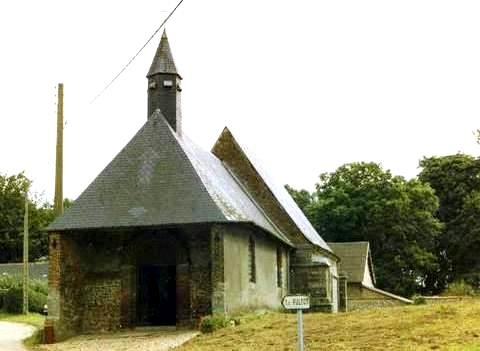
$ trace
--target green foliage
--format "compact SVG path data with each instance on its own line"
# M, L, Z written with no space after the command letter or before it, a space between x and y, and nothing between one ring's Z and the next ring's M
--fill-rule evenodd
M312 196L308 191L303 189L301 190L296 190L288 185L285 185L286 190L287 190L301 210L305 213L310 205L311 205L313 201L313 197Z
M440 205L438 212L438 217L446 226L439 236L435 247L436 254L439 258L439 269L431 278L429 284L435 287L437 291L445 287L451 282L474 275L480 272L480 229L480 218L479 214L480 208L480 160L471 156L460 154L448 156L425 158L420 163L422 170L418 177L423 181L429 183L434 190L439 199ZM475 283L472 279L471 283Z
M0 279L0 289L2 292L3 299L0 298L3 303L0 307L8 313L22 313L23 299L22 276L2 276ZM43 307L47 302L48 289L47 282L36 280L31 280L29 283L29 311L32 312L43 313Z
M4 275L0 276L0 289L7 289L11 288L11 287L19 284L20 282L19 277L17 276Z
M47 281L31 279L29 283L30 289L38 293L42 294L46 296L48 295L48 285Z
M4 307L4 302L6 294L8 290L6 290L0 289L0 312Z
M23 228L25 201L25 192L30 186L30 181L22 172L21 174L10 176L5 176L0 174L0 262L19 262L22 260L23 246ZM29 199L29 228L30 250L30 260L33 261L48 254L47 233L42 230L55 218L52 207L48 204L41 204L36 198Z
M449 284L447 288L444 293L444 295L449 296L475 296L475 291L473 287L462 279L461 279Z
M408 181L402 177L394 176L388 171L384 171L379 164L372 163L352 163L340 167L335 172L322 174L314 192L311 196L311 202L306 207L304 211L321 236L328 241L346 242L351 241L370 241L378 287L405 296L410 296L423 288L426 279L430 273L438 269L437 260L434 252L437 235L441 232L442 225L434 216L438 208L438 201L432 189L416 179Z
M8 289L6 293L4 299L4 304L3 309L8 313L15 314L20 313L22 312L23 300L23 291L21 287L19 286L15 286Z
M44 307L47 303L47 295L29 288L29 311L31 312L42 313L44 309Z
M45 320L45 316L37 313L30 313L25 315L23 314L9 314L0 311L0 320L3 321L8 321L18 323L22 323L26 324L31 325L37 328L43 328Z
M217 315L209 315L211 316L206 316L201 319L199 327L201 332L204 333L210 333L222 328L224 328L229 325L229 320L224 317L225 316Z

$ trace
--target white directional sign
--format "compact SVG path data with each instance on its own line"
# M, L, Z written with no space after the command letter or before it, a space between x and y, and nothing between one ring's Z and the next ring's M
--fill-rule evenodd
M282 300L282 304L285 309L292 310L297 310L297 322L298 344L298 351L304 351L304 341L303 322L302 309L310 309L310 300L309 296L301 295L286 295Z
M310 300L309 296L301 295L288 295L283 298L282 303L282 304L285 309L294 310L298 310L309 309L310 307Z

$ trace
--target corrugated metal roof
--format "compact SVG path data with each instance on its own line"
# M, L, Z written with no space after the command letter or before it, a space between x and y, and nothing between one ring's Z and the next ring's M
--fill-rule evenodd
M115 228L137 226L154 226L178 224L223 222L247 222L252 223L266 230L285 242L290 243L286 237L272 223L248 194L215 156L202 150L185 136L179 138L160 112L156 112L125 147L88 187L65 213L48 227L49 231L102 228Z
M328 244L336 255L341 258L339 271L347 272L348 282L363 283L365 275L365 270L369 268L369 242L341 242L335 243L329 242ZM372 273L369 269L367 273L371 275L372 281L374 281L373 271Z
M257 161L252 152L242 144L242 145L234 138L232 133L226 127L219 138L219 141L222 136L226 136L239 147L238 148L245 156L281 206L286 214L288 215L305 238L312 243L330 252L333 252L317 232L292 198L283 185L278 184L274 178L261 166L261 162Z
M177 71L170 48L167 36L165 31L164 31L159 45L151 65L148 74L147 72L147 77L158 73L162 73L177 74Z

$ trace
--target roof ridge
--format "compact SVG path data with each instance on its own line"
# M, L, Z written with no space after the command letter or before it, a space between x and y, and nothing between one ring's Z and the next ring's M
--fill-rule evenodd
M318 233L302 211L284 188L277 184L269 175L269 173L259 166L254 157L249 153L248 148L242 147L228 127L225 126L212 149L212 153L215 153L215 147L224 136L229 136L233 143L253 169L259 176L259 177L273 197L281 210L291 221L301 234L307 241L332 254L333 254L333 250L331 250L323 239ZM286 209L286 205L280 198L279 193L281 190L287 194L283 198L283 200L289 199L291 203L290 210ZM313 231L315 238L309 236L305 231ZM303 226L298 223L298 217L302 217ZM292 211L296 212L295 216L290 212Z
M225 204L233 199L224 199L218 194L213 194L210 188L206 183L209 178L208 171L200 168L202 161L198 159L198 155L193 152L189 152L189 148L197 148L201 152L216 161L219 167L224 170L226 174L230 177L246 198L254 206L256 211L263 217L266 222L262 225L259 221L253 221L251 222L269 232L281 240L289 245L293 245L289 239L285 237L284 233L277 228L271 220L246 190L226 165L214 154L203 149L198 146L188 137L184 136L183 138L178 138L180 144L185 147L184 151L191 160L195 169L200 173L200 177L208 192L212 199L221 210L237 212L240 211L245 220L239 220L237 217L236 221L241 222L249 221L249 216L243 209L238 206L238 203ZM217 173L216 175L221 180L221 175ZM229 195L224 192L223 195ZM224 214L228 218L228 214ZM220 169L215 170L218 172Z
M47 231L59 231L77 229L109 228L207 222L227 221L223 213L206 190L201 179L165 118L161 112L152 115L132 138L87 187L68 210L47 227ZM158 194L165 200L159 201Z

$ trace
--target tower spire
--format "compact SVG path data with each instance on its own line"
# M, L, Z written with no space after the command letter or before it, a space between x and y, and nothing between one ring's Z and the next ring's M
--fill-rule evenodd
M151 77L152 75L159 74L178 74L171 51L167 35L165 29L162 35L161 40L154 57L148 73L147 78Z
M181 133L181 105L180 100L181 90L180 83L182 79L177 71L166 33L164 30L160 42L147 75L148 81L148 119L159 108L172 128L180 135Z

